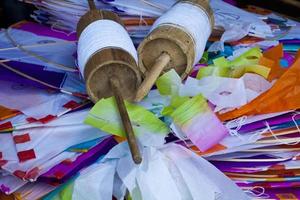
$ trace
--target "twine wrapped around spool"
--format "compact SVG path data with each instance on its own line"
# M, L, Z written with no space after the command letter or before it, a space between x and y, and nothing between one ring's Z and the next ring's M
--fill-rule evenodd
M138 49L139 61L139 67L145 78L136 95L135 101L140 101L149 91L159 75L173 68L181 77L183 80L190 73L193 67L201 58L208 38L212 31L214 24L214 19L212 10L209 5L209 1L201 0L184 0L177 3L168 11L155 22L149 35L143 40Z
M78 63L81 74L83 75L86 82L87 91L92 101L96 102L103 98L114 96L122 122L133 160L136 164L140 164L142 160L127 110L125 106L124 99L132 99L141 80L140 74L137 65L137 53L133 44L123 24L117 15L111 12L97 10L93 0L89 0L89 5L91 10L82 16L77 26L78 42Z
M122 95L125 99L132 100L134 96L136 89L140 85L141 81L141 76L137 64L137 58L124 49L114 46L109 47L111 48L103 48L99 49L91 55L89 57L86 63L82 64L85 66L79 66L81 70L83 76L86 82L87 91L92 101L97 102L99 99L113 96L112 90L110 89L109 80L108 80L111 75L113 75L118 79L120 84L120 88ZM85 30L94 23L97 23L98 20L110 20L117 23L123 27L124 27L122 22L117 15L111 12L107 11L91 10L82 16L78 23L77 28L77 33L80 44L80 39Z

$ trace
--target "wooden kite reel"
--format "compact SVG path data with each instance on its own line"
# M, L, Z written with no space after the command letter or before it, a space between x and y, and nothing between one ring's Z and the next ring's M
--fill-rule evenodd
M84 77L88 94L94 103L103 98L114 96L118 107L134 163L140 164L142 160L125 105L123 98L130 100L134 98L137 88L140 84L141 80L141 76L137 64L137 53L129 36L125 29L123 24L118 16L112 12L107 11L97 10L93 1L89 1L90 10L86 14L82 16L77 25L78 43L78 59L80 71ZM112 36L117 33L116 37Z
M167 12L155 22L149 35L143 40L138 49L139 61L139 67L145 78L136 95L135 101L140 101L149 91L161 73L168 71L173 68L181 77L183 79L190 73L195 63L199 61L199 56L202 56L206 42L213 28L214 22L213 13L208 1L202 0L185 0L177 3ZM188 16L190 9L185 14L181 7L182 5L191 7L194 11L195 14L201 15L202 19L198 19L197 16ZM209 34L203 35L198 35L192 34L196 31L203 32L203 30L208 30ZM207 20L208 23L203 23L206 27L199 26L195 20L203 20ZM203 52L197 52L197 51L196 45L203 45ZM197 36L203 38L202 44L197 44ZM197 27L188 27L192 21L196 22ZM186 23L181 20L190 20ZM182 17L187 16L187 19Z

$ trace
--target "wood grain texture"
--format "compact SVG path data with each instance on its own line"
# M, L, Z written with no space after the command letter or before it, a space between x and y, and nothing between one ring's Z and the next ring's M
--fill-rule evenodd
M141 82L141 76L136 63L132 56L127 52L120 49L108 48L110 49L105 49L98 52L91 57L87 63L84 71L84 75L86 82L87 91L89 95L93 102L96 102L102 98L105 98L113 96L112 90L110 88L109 77L113 76L117 77L120 83L120 89L123 97L127 100L132 101L135 95L137 89Z
M153 30L142 42L139 46L138 50L139 60L139 67L142 73L146 76L146 74L155 64L155 62L160 55L164 52L168 53L170 55L171 59L168 65L164 69L163 73L173 68L184 79L190 72L192 68L195 56L195 43L191 35L182 29L177 27L167 25L163 25Z

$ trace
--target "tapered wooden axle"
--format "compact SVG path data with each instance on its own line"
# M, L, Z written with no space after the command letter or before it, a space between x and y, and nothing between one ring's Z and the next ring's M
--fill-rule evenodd
M161 74L163 70L169 63L171 59L170 55L167 53L163 52L156 60L153 66L146 76L144 80L138 89L138 90L136 94L135 101L139 102L140 101L148 94L155 82L158 78L160 74Z
M92 0L88 0L88 2L90 10L96 10L96 6L94 1Z

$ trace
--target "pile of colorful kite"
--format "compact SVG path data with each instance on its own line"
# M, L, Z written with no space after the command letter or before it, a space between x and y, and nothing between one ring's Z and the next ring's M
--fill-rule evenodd
M219 0L212 1L217 27L222 27L225 31L222 35L211 37L201 61L194 68L190 76L183 81L175 71L171 70L160 77L156 82L156 86L143 101L137 104L126 102L130 118L142 152L143 160L139 166L133 163L122 128L122 124L113 98L104 99L93 105L86 94L85 84L77 68L77 39L73 31L79 18L87 9L85 1L30 0L26 2L35 4L38 9L32 16L41 24L30 22L20 22L0 32L0 199L13 198L20 200L50 200L141 199L145 200L176 199L203 199L207 200L222 199L300 199L300 50L300 24L273 14L262 15L250 13ZM121 15L132 38L137 45L145 36L154 20L168 9L175 1L126 1L97 1L97 7L113 10Z

